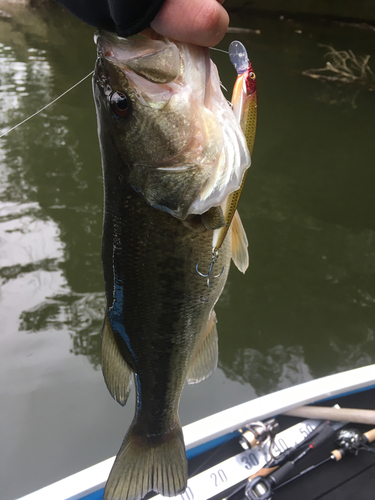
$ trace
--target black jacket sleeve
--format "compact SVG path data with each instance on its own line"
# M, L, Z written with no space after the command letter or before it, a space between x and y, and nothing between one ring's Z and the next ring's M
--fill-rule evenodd
M164 0L55 0L64 6L79 18L89 24L101 29L105 29L109 31L115 32L120 36L124 37L133 35L148 27L162 6Z

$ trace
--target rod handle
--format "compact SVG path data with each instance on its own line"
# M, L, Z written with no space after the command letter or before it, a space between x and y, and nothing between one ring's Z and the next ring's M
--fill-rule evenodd
M272 482L273 486L277 486L281 484L287 475L291 473L294 469L296 465L292 462L287 462L283 465L277 470L268 476L269 478Z
M375 410L358 409L348 408L341 408L339 409L331 407L309 406L301 406L284 412L285 415L307 418L324 419L336 421L341 421L365 424L375 424Z
M278 466L274 467L266 468L263 468L261 469L249 477L249 481L256 477L257 476L263 476L263 477L267 476L273 472L274 471L278 469Z

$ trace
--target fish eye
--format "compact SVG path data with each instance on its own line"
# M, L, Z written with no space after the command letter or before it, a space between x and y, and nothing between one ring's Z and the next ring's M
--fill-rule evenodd
M127 116L129 109L129 102L127 97L124 93L116 91L111 95L110 100L110 105L112 110L116 115L120 117L124 117Z
M255 73L251 71L250 73L249 71L249 75L251 79L255 79Z

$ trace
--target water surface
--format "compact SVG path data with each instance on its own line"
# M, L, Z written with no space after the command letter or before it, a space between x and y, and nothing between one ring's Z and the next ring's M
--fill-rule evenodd
M238 38L246 45L257 75L259 94L259 124L252 165L239 211L249 238L250 266L244 277L233 267L217 308L220 353L219 368L211 378L196 387L184 388L180 411L183 424L260 395L324 375L375 362L375 212L374 200L375 170L375 93L362 86L327 83L302 76L304 70L325 66L323 43L360 55L369 54L374 44L375 32L334 25L298 24L288 20L240 19L233 16L232 25L261 29L261 35L227 35L220 47L226 50L231 40ZM133 415L134 399L123 409L112 400L105 388L99 365L100 331L104 308L104 287L100 261L103 194L94 108L89 78L57 103L0 140L0 274L1 396L0 499L11 500L116 454ZM55 6L45 12L32 11L0 22L0 134L45 105L91 71L95 61L94 31ZM231 90L236 76L226 54L212 52L225 87Z

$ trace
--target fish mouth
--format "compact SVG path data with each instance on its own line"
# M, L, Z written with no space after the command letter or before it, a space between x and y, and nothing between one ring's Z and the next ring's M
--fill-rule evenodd
M139 38L122 38L113 33L98 29L94 36L94 41L98 49L98 56L112 63L122 70L126 77L136 74L151 83L164 84L176 83L180 85L185 83L193 88L199 87L199 96L206 106L208 104L211 73L211 63L208 49L201 47L184 44L161 37L157 40L139 36ZM191 63L188 51L193 53L195 62ZM196 64L197 59L200 59L200 63ZM201 64L202 59L204 59L204 65ZM199 76L197 69L199 65ZM136 85L140 84L138 79Z
M141 38L121 38L114 34L102 31L97 31L94 36L94 40L98 48L98 55L111 62L123 70L125 74L130 70L140 76L153 83L160 84L164 84L169 83L177 79L180 73L181 65L179 50L175 44L166 39L155 40L143 37Z

